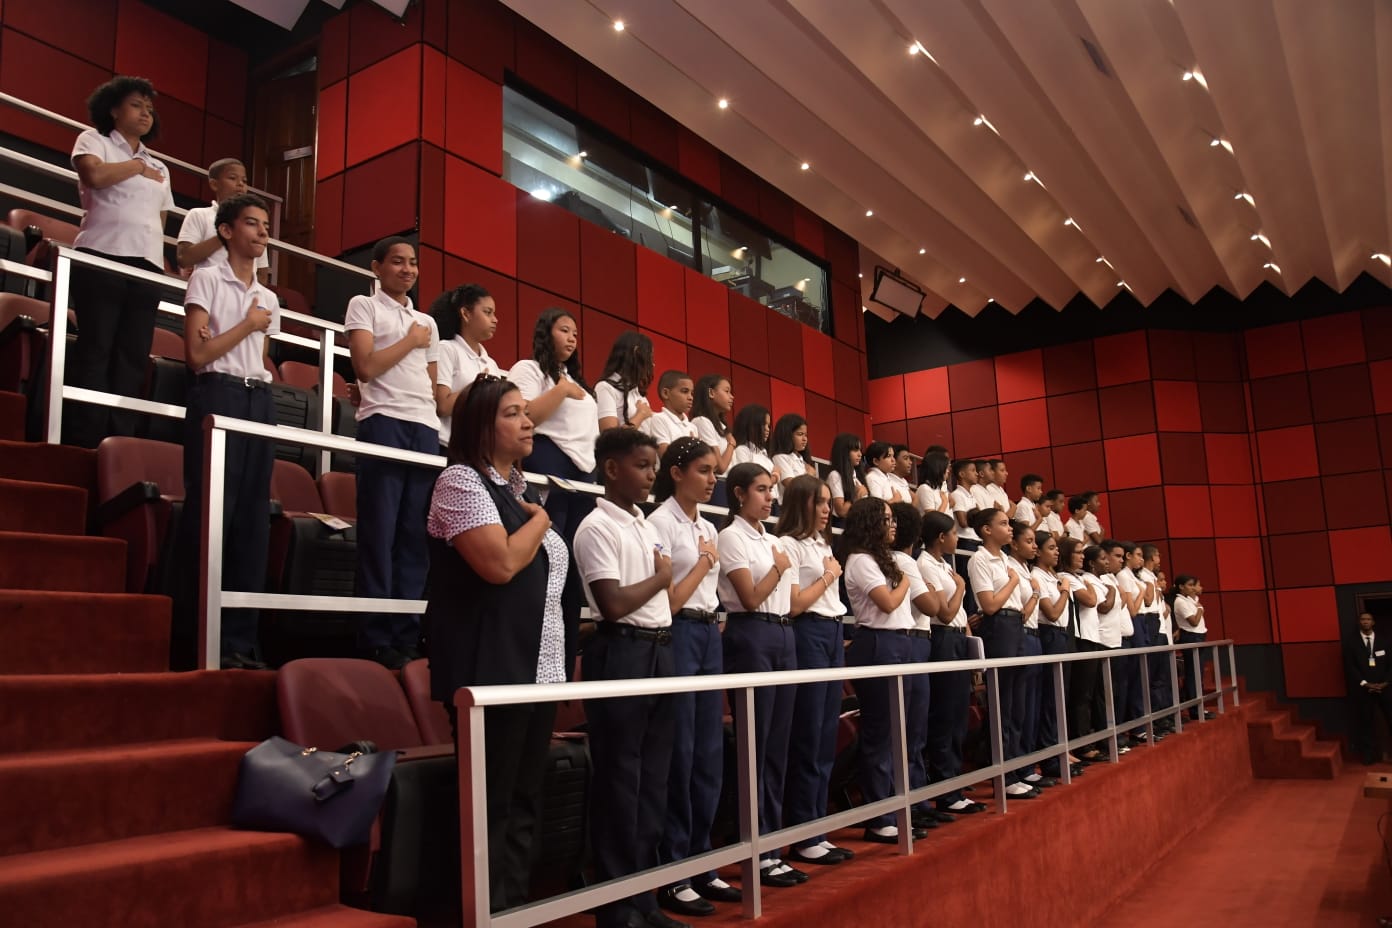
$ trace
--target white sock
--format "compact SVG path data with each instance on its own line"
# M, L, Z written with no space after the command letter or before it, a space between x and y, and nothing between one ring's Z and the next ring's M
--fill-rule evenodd
M718 889L726 889L730 887L730 885L718 877L711 880L706 884L709 886Z
M677 889L674 894L676 899L688 903L693 902L702 898L688 885L683 885Z
M1036 772L1026 776L1024 780L1031 783L1035 783L1039 782L1043 778L1040 774Z
M799 849L799 854L805 858L814 860L819 859L825 856L829 853L829 849L819 844Z
M973 801L964 798L949 804L949 810L959 812L973 806Z
M822 840L818 846L829 851L839 850L838 847L827 840Z
M890 825L870 829L871 832L882 837L897 837L898 831L896 825Z

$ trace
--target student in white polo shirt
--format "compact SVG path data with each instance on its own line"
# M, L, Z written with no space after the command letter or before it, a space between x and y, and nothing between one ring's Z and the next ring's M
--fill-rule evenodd
M1009 498L1005 485L1009 475L1008 469L1004 461L1000 459L991 459L988 463L991 470L991 482L985 486L986 493L996 507L1009 514L1013 511L1014 505Z
M1154 591L1153 583L1148 585L1140 575L1144 555L1140 546L1131 542L1121 542L1123 565L1118 574L1119 585L1127 596L1132 625L1130 637L1123 640L1123 646L1133 649L1147 648L1150 643L1147 610L1153 609ZM1148 688L1145 671L1145 656L1137 656L1127 661L1127 697L1124 718L1129 721L1145 715L1145 701ZM1132 739L1138 741L1146 739L1145 727L1132 731Z
M439 341L434 319L415 309L409 294L419 276L415 246L405 238L389 236L374 245L371 267L380 284L376 294L353 297L348 303L344 323L362 400L357 410L357 440L420 453L439 453L438 418L434 393ZM357 596L375 598L422 599L429 567L427 520L436 473L429 468L359 455L357 462L357 513L358 553ZM419 656L419 615L398 613L364 613L359 623L359 644L365 655L394 671Z
M647 500L655 478L658 461L654 439L635 428L616 428L601 432L594 450L605 493L575 532L573 551L591 609L597 614L596 633L583 654L583 679L593 681L674 676L675 670L671 641L672 615L668 593L673 577L672 560L657 531L646 520L638 504ZM664 830L673 740L673 696L657 695L584 701L592 768L589 819L598 881L618 878L658 865L658 846ZM627 928L634 916L657 928L682 924L661 913L652 889L598 908L596 915L597 928Z
M939 607L932 619L933 643L931 659L935 662L968 660L972 656L967 639L971 634L967 612L964 607L967 585L963 576L952 567L957 543L955 520L944 512L929 512L924 516L921 534L923 549L917 560L917 567L928 588L939 594ZM972 675L970 671L931 674L927 753L930 783L948 780L962 774L963 746L967 734ZM966 798L960 790L937 797L937 811L950 814L972 814L984 811L986 807Z
M697 438L681 435L670 442L662 456L652 495L660 504L647 521L671 556L673 577L667 596L673 613L672 642L675 675L716 675L724 671L719 621L717 532L712 522L702 516L699 507L709 502L716 483L717 458L713 449ZM720 692L682 693L673 697L674 739L665 826L658 853L664 863L699 855L711 849L711 828L718 808L724 769L723 710ZM678 915L702 916L713 913L712 901L737 902L743 897L739 890L720 879L713 870L664 887L658 894L659 905Z
M1041 528L1048 514L1047 507L1042 504L1043 494L1043 478L1036 474L1026 474L1021 480L1021 496L1012 511L1012 521L1021 523L1032 530Z
M612 346L600 379L595 388L596 411L600 431L619 426L641 428L653 414L645 395L654 377L653 345L649 336L630 330L619 334Z
M895 471L896 463L893 446L887 442L873 441L867 447L865 455L865 481L869 496L887 502L906 501L900 495L890 475Z
M261 197L245 194L224 199L215 224L227 257L195 271L190 279L185 300L185 355L193 377L185 402L184 470L185 506L179 529L180 551L194 556L199 550L203 508L204 418L209 415L228 416L269 425L275 422L266 361L269 336L279 331L279 308L275 295L255 280L254 259L264 252L269 234L269 210ZM224 461L222 586L229 590L262 592L266 575L271 471L274 451L270 442L229 433ZM258 657L257 610L229 609L223 611L221 633L222 667L237 669L266 669ZM196 555L181 570L181 616L191 613L198 574ZM178 651L192 643L192 623L176 622Z
M1102 550L1104 571L1097 576L1115 595L1109 595L1112 606L1099 609L1099 640L1103 647L1113 652L1110 667L1112 683L1112 708L1117 724L1125 721L1130 692L1132 658L1125 656L1122 650L1128 646L1134 630L1132 607L1137 593L1130 591L1118 575L1124 568L1124 552L1121 543L1108 539L1098 547ZM1129 750L1129 738L1122 733L1118 739L1120 749Z
M725 673L781 671L797 669L795 639L790 618L791 590L796 578L791 561L782 544L763 523L771 514L775 481L767 468L754 462L733 465L726 476L730 513L718 537L720 576L717 589L728 618L723 638ZM758 817L760 834L782 829L789 740L797 687L787 685L756 688L754 692L756 765L758 769ZM790 887L806 881L808 875L784 863L778 851L762 854L760 880L766 886Z
M1196 577L1181 573L1175 577L1174 595L1172 605L1179 644L1191 644L1205 641L1207 631L1203 607L1200 602L1202 591L1201 581ZM1197 682L1202 669L1201 649L1191 649L1180 653L1183 670L1182 700L1187 701L1194 699L1198 694ZM1189 719L1197 720L1199 711L1205 711L1201 705L1189 710Z
M1069 536L1061 544L1060 563L1066 563L1076 582L1072 586L1077 634L1075 645L1078 650L1101 654L1109 648L1103 644L1102 615L1111 611L1118 597L1116 585L1105 583L1102 578L1110 573L1110 557L1100 546L1084 544ZM1070 693L1070 730L1074 737L1099 731L1105 724L1104 690L1102 680L1102 663L1101 659L1079 662L1075 667ZM1079 756L1085 763L1101 757L1100 751L1094 746L1081 750Z
M1153 544L1141 544L1139 548L1140 565L1134 572L1145 591L1137 621L1144 620L1147 648L1170 644L1168 634L1162 638L1164 621L1162 615L1166 606L1156 572L1160 567L1161 557L1158 547ZM1162 652L1145 656L1152 712L1171 706L1171 687L1168 673L1169 659ZM1157 737L1167 730L1167 719L1156 720Z
M1064 526L1064 534L1085 546L1096 543L1090 539L1085 523L1087 512L1087 497L1081 493L1069 498L1068 505L1069 520Z
M896 502L914 503L914 488L911 482L915 467L913 455L905 445L894 444L892 448L894 456L894 468L888 475L891 484L895 489L897 496Z
M177 263L186 276L194 269L209 266L212 262L224 260L226 254L220 242L216 229L216 217L219 201L248 192L247 171L241 161L235 158L221 158L208 167L208 183L214 199L210 205L188 209L177 236ZM254 262L259 283L269 283L269 247Z
M950 464L949 458L945 452L928 451L920 462L918 476L920 482L914 493L914 504L922 514L935 511L951 514L952 508L950 492L943 490Z
M434 389L436 408L439 415L439 440L442 454L446 454L450 438L453 408L463 390L474 383L479 374L504 375L483 344L494 336L497 326L497 312L494 297L479 284L470 283L441 293L432 304L430 314L435 321L440 340Z
M163 232L166 214L174 205L166 166L149 152L143 141L157 138L159 126L154 107L155 90L147 79L119 75L96 89L87 101L89 117L96 128L84 130L74 144L70 160L78 176L78 193L84 213L75 248L156 275L164 272ZM138 397L144 385L152 334L162 289L154 283L75 265L71 285L71 304L77 319L77 340L67 356L66 382L74 386ZM64 410L67 440L92 449L108 434L134 435L137 414L86 403L72 403Z
M734 397L732 384L728 377L718 374L704 374L696 383L690 416L697 429L697 436L715 449L719 458L719 473L723 474L730 468L737 443L733 430L728 420L733 410Z
M830 468L826 480L830 496L833 515L843 519L853 502L868 494L862 475L862 439L853 433L840 433L833 439L830 458Z
M694 399L694 384L689 374L675 370L668 370L663 372L658 381L658 393L663 406L642 424L642 428L657 441L660 454L664 454L669 444L682 437L699 438L697 427L688 416Z
M841 539L846 591L857 626L846 655L848 667L910 663L911 657L909 630L915 628L911 603L916 590L927 590L918 574L907 575L894 556L895 523L888 502L869 496L851 506ZM891 748L891 710L892 678L858 679L852 682L861 707L859 776L862 795L870 803L894 795ZM867 820L863 839L870 842L897 844L899 835L894 815L886 813ZM927 837L925 828L913 827L914 839Z
M1012 537L1008 550L1008 564L1022 579L1022 588L1027 582L1033 594L1033 603L1026 606L1020 656L1033 658L1043 655L1039 627L1041 584L1032 571L1038 550L1034 530L1019 522L1010 522ZM1021 755L1037 749L1044 669L1038 664L1018 669L1019 678L1015 692L1015 709L1012 714L1017 721L1019 734L1016 748ZM1048 787L1056 785L1056 780L1042 776L1032 764L1016 770L1019 780L1034 787Z
M1028 576L1012 566L1005 549L1013 536L1009 520L1003 511L991 507L974 513L974 526L982 541L982 546L968 560L968 577L979 608L983 615L980 630L987 658L1010 658L1023 654L1024 627L1026 618L1037 602L1037 595ZM1018 669L1006 668L998 671L1004 759L1020 755L1021 720L1017 715L1024 678ZM1006 796L1013 798L1033 798L1039 795L1039 790L1022 782L1015 771L1006 771Z
M807 419L796 413L786 413L779 417L771 435L768 450L774 470L780 474L780 498L790 482L798 476L817 476L817 471L808 447L809 441Z
M1060 568L1060 549L1058 541L1051 533L1041 528L1035 531L1036 556L1031 573L1039 585L1040 597L1037 615L1041 653L1049 655L1072 653L1074 632L1071 621L1071 574ZM1041 750L1056 744L1059 739L1058 715L1053 685L1054 674L1052 666L1045 666L1040 685L1040 704L1038 737L1029 750ZM1055 755L1040 763L1042 777L1058 779L1061 775L1061 764ZM1066 663L1063 667L1064 673L1063 690L1066 708L1074 664Z
M976 484L970 488L978 509L984 510L998 507L995 499L988 488L994 484L994 467L988 459L977 459L974 461L976 468Z
M1065 536L1064 525L1061 515L1066 506L1066 497L1063 491L1058 489L1050 489L1044 494L1043 501L1047 512L1040 527L1054 536L1056 540L1060 540Z
M1101 544L1105 539L1105 529L1101 524L1097 514L1100 510L1100 495L1095 491L1088 490L1083 495L1087 502L1087 510L1083 517L1083 527L1092 543Z
M732 458L732 464L753 463L765 468L773 478L773 498L775 506L781 497L782 482L785 477L773 463L768 444L771 432L771 414L767 407L757 404L751 404L741 408L735 417L731 431L737 443Z
M508 379L517 385L528 405L528 415L536 425L534 449L524 464L528 472L553 475L569 480L593 482L595 469L594 444L599 432L596 402L589 392L581 373L578 354L579 329L575 318L566 310L551 306L540 314L534 330L531 357L518 361L509 372ZM547 505L557 531L564 537L572 535L578 522L556 524L558 515L566 515Z

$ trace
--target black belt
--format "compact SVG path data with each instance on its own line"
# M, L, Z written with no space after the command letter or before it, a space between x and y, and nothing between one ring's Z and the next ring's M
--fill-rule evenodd
M1003 608L998 610L993 614L997 617L1006 617L1023 618L1023 614L1021 610Z
M674 618L703 624L712 625L717 624L719 620L717 613L712 611L684 608L675 613Z
M912 637L926 639L931 639L932 633L929 629L917 628L907 630L909 637Z
M1039 631L1051 631L1063 634L1068 634L1068 629L1067 625L1062 627L1050 624L1039 625Z
M1024 631L1027 636L1039 637L1039 628L1025 628Z
M196 375L195 381L201 383L223 383L240 386L250 389L269 389L269 383L262 379L254 377L239 377L234 375L218 372L206 372Z
M839 623L843 622L844 616L840 615L836 616L832 616L811 612L804 612L795 617L795 621L801 619L809 619L836 622Z
M771 624L781 625L785 626L791 624L791 619L786 615L780 615L763 612L732 612L728 614L728 618L732 620L738 618L749 618Z
M671 633L670 628L643 628L629 624L604 621L596 623L596 631L601 634L655 642L661 645L671 644Z
M949 625L935 624L932 630L934 635L949 634L965 634L965 629Z
M908 636L910 629L903 628L897 628L893 629L872 627L867 625L860 625L856 629L857 633L868 632L879 634L893 634L903 636Z

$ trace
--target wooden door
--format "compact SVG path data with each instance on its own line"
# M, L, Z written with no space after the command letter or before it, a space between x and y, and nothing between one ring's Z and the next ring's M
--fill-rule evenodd
M279 239L312 250L314 238L316 110L317 98L316 75L311 59L303 65L280 70L279 74L254 77L253 129L251 179L253 185L283 198ZM313 263L294 256L280 254L276 282L299 291L313 306L316 275Z

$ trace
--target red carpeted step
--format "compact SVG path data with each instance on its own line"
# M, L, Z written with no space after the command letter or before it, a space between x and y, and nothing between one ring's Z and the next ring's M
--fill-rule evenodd
M91 500L96 486L96 451L63 445L9 441L0 441L0 477L63 484L87 490Z
M337 905L309 911L291 914L264 921L240 925L236 928L412 928L418 923L412 918L373 912Z
M15 480L0 478L0 525L11 531L67 535L81 535L85 532L87 508L87 491L67 485Z
M125 745L90 749L13 754L0 758L0 822L25 823L25 827L0 829L0 855L19 854L111 841L143 835L229 824L231 801L235 791L240 760L254 742L225 742L208 739Z
M0 677L0 758L13 751L49 751L139 742L197 738L215 738L234 741L259 741L279 731L274 672L201 671L189 673L63 674Z
M4 531L0 531L0 589L19 590L45 590L102 593L123 592L126 584L126 542L118 539Z
M0 674L141 673L168 669L170 618L170 600L165 597L130 594L105 594L0 589Z
M337 904L339 859L334 850L291 835L207 828L7 857L0 869L0 908L6 924L31 928L72 928L89 925L118 926L122 928L224 928Z
M0 440L11 441L23 441L25 436L26 400L23 395L6 391L0 391Z

